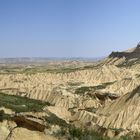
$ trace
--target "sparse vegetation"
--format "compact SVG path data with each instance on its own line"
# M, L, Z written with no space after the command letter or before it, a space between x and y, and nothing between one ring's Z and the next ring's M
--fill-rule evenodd
M71 124L66 124L68 123L64 120L59 118L55 115L51 113L50 112L50 116L46 116L45 119L48 124L52 125L56 125L60 126L61 130L62 131L59 131L56 135L61 137L61 136L63 137L64 136L71 140L77 139L78 140L115 140L114 138L112 139L109 138L104 136L100 133L96 132L93 130L89 130L80 128L76 128L75 126ZM136 140L134 139L133 139L128 136L123 136L119 139L116 140ZM124 131L121 129L111 129L114 130L118 132Z
M71 127L69 130L70 137L73 139L76 138L79 140L109 140L109 138L105 137L104 137L100 134L94 131L91 131L83 130L79 128Z
M44 72L53 73L65 73L76 72L74 71L85 69L83 68L57 68L53 67L55 68L51 68L43 67L44 66L39 67L35 66L37 67L25 68L16 68L12 67L8 68L10 67L5 67L0 69L0 74L18 74L16 73L23 74L27 74L27 75L39 73L46 73Z
M50 116L46 116L45 119L49 124L53 125L57 125L63 127L69 127L69 123L68 125L65 120L59 118L54 114L50 113Z
M103 136L101 133L96 132L93 130L89 131L87 130L83 130L79 128L75 128L74 126L68 129L70 130L68 131L70 136L70 139L72 140L76 138L79 140L139 140L140 137L135 136L132 138L128 136L122 136L119 138L111 138Z
M99 68L100 64L96 65L92 65L84 66L83 69L95 69Z
M63 120L57 117L56 115L52 114L48 117L48 116L45 118L48 124L49 123L51 125L57 125L61 127L61 133L60 131L57 135L61 136L65 136L69 138L71 140L75 139L75 138L79 140L86 140L88 138L92 138L91 140L95 139L96 140L109 140L105 138L104 138L96 132L92 131L88 131L83 129L77 128L74 126L70 124L68 124Z
M56 125L60 126L61 130L57 135L57 136L64 137L62 136L66 137L71 140L77 139L78 140L113 140L115 139L110 139L107 137L102 136L102 134L98 134L100 133L93 131L95 130L90 131L85 129L77 128L71 124L69 124L64 120L51 113L50 112L50 116L46 116L45 119L48 124L52 125ZM12 109L13 111L20 112L37 111L41 111L44 105L50 105L48 104L37 100L31 99L29 99L25 97L23 97L12 95L7 95L3 93L0 93L0 97L1 103L0 101L0 106L4 106L4 107ZM8 119L9 116L7 114L6 115L2 109L0 112L0 121L3 121L4 119ZM127 137L129 136L124 136L119 139L120 140L137 140L139 139L134 139ZM119 133L123 129L113 129ZM94 108L90 108L87 110L92 111L94 110ZM137 138L136 136L135 138Z
M16 112L28 112L32 111L34 112L38 112L42 111L43 107L47 105L49 105L49 103L43 102L38 100L32 99L26 98L28 97L23 97L15 95L9 95L2 93L0 93L0 105L1 107L5 107L11 109Z
M10 118L9 114L5 114L4 110L0 110L0 122L2 122L5 118L6 120Z
M81 82L68 82L68 85L71 86L79 86L84 83Z
M45 66L39 66L23 67L25 66L20 67L8 66L4 66L0 68L0 74L18 74L16 73L23 74L29 74L29 75L31 74L42 73L46 72L51 73L67 73L74 72L80 70L95 69L96 69L100 66L91 65L87 65L89 66L73 67L60 67L54 66L49 68Z
M93 107L89 108L84 109L89 112L96 113L97 109Z
M93 86L88 86L90 87L84 86L76 89L75 94L80 94L81 95L86 93L87 91L87 93L93 91L103 89L110 85L114 84L116 81L112 82L102 83L101 85Z

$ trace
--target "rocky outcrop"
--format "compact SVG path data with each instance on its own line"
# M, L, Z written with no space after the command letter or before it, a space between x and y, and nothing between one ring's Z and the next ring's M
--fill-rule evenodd
M139 63L140 61L140 43L138 43L136 47L122 52L112 52L109 56L109 57L105 59L102 63L102 64L115 65L121 67L119 66L124 66L126 67L134 65L135 63Z
M138 46L132 49L131 50L131 51L117 52L113 52L109 55L110 59L111 57L116 58L116 57L119 58L125 57L127 59L140 58L140 43L139 43L136 45Z
M26 128L30 130L34 130L42 132L44 131L46 126L45 127L45 123L43 123L43 121L39 119L35 118L31 118L33 117L31 116L27 118L26 116L17 115L19 116L16 116L12 117L12 119L17 125L17 127L21 127Z
M44 133L36 131L32 131L25 128L15 128L8 137L7 140L58 140L56 138L52 136L46 135Z
M46 124L45 120L44 120L47 113L44 114L43 112L33 113L32 112L20 113L16 114L12 112L12 114L8 114L9 116L8 118L4 118L0 123L0 140L23 140L33 140L31 139L38 140L47 140L45 139L52 140L56 140L56 138L44 132L48 129L48 126ZM3 114L5 110L8 111L5 109L3 112Z

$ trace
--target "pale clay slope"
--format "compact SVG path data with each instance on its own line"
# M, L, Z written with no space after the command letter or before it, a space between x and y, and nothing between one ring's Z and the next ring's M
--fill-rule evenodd
M58 107L63 107L67 109L77 107L81 109L87 108L89 107L93 107L97 108L101 106L98 100L95 100L87 98L87 99L74 94L75 93L70 93L64 89L62 90L63 87L67 87L67 83L72 81L76 82L85 83L82 85L87 86L94 86L99 85L103 83L117 81L113 84L108 86L104 89L99 91L104 92L114 93L120 96L121 95L126 93L129 91L133 90L139 83L139 78L135 77L135 74L139 73L132 70L124 69L120 69L115 66L104 66L98 69L86 70L78 71L70 73L64 73L66 74L60 73L56 74L50 73L41 73L30 75L22 74L18 74L0 75L0 89L8 89L12 87L13 91L10 90L9 94L15 94L24 96L26 95L27 97L46 101ZM128 79L126 78L130 78L133 77L133 79ZM60 90L56 90L59 89L60 87Z
M126 69L120 69L114 66L104 66L98 69L88 70L77 71L75 72L62 74L62 73L57 74L47 73L41 73L33 75L17 74L11 75L13 74L7 75L0 75L0 80L1 80L0 84L0 88L2 89L9 88L14 88L18 89L22 92L27 92L27 96L38 99L45 100L47 99L49 95L53 88L58 87L56 86L64 85L68 82L74 81L75 83L78 82L82 82L86 85L89 86L93 86L98 85L102 83L111 82L121 80L125 78L132 77L136 74L136 73L137 72Z
M97 124L106 128L116 128L120 129L120 128L133 131L136 132L140 132L140 113L139 109L140 103L140 87L138 87L131 93L129 93L118 99L111 104L109 104L105 107L102 109L98 110L98 114L102 116L98 118Z
M97 124L104 127L121 128L129 128L134 131L139 131L139 127L137 118L138 114L135 113L138 112L138 108L134 109L135 105L138 101L134 101L132 107L128 107L123 100L127 94L125 94L129 92L136 88L140 83L140 78L137 76L140 72L134 69L118 68L112 65L108 66L103 66L97 69L85 70L78 71L69 73L57 73L59 74L51 73L41 73L30 75L22 74L18 74L0 75L0 89L6 89L12 88L12 90L10 89L9 94L15 94L32 98L46 101L55 106L46 108L51 112L62 119L66 120L66 122L73 121L77 126L81 124L85 125L90 122L94 125L97 120ZM84 97L84 98L79 95L75 95L73 92L69 92L66 90L68 85L67 84L68 82L83 83L81 86L94 86L99 85L103 83L110 82L115 82L103 89L99 90L101 92L106 93L106 92L118 94L120 96L124 95L121 101L117 100L114 104L115 104L116 108L110 107L110 106L103 109L99 114L104 114L100 117L90 112L83 110L86 108L90 108L92 107L97 108L101 107L100 101L89 98ZM21 139L30 133L30 130L22 129L18 128L13 131L11 136L8 140L14 140L18 139L20 133L24 133ZM40 139L40 138L44 139L44 134L37 133L31 132L35 139ZM1 127L1 132L4 132L6 134L2 136L6 138L10 130L4 129L6 128ZM76 112L73 116L68 109L76 107L78 108L74 111ZM134 116L130 120L129 116L132 110L137 112L133 112ZM106 112L111 111L112 115L109 117L106 116ZM55 139L50 136L45 136L49 139ZM126 108L121 108L122 106L126 106ZM120 114L119 108L122 110ZM117 116L114 114L117 114L118 118L114 118ZM119 104L121 106L116 106ZM124 118L126 121L125 123Z
M59 87L66 87L68 82L74 81L76 84L76 82L80 82L84 83L84 86L95 86L104 83L117 81L113 84L106 87L108 88L103 89L102 92L107 92L114 93L120 95L127 93L128 91L132 91L139 83L140 79L135 76L138 72L133 70L129 70L124 68L120 69L115 66L103 66L98 69L84 70L68 73L60 73L56 74L54 73L41 73L30 75L22 74L18 74L0 75L0 89L7 89L11 88L16 90L14 90L9 92L11 94L18 94L19 96L19 91L22 96L26 96L32 98L46 101L58 107L63 107L67 109L79 106L79 108L89 107L93 107L94 105L95 109L101 105L95 100L87 101L90 99L84 100L78 96L80 95L75 95L64 90L57 91L56 89Z

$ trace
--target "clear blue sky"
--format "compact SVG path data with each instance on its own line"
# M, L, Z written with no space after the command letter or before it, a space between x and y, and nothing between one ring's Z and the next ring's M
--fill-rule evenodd
M124 50L136 46L137 42L140 41L140 0L0 0L0 57L67 57L95 57L104 56L108 55L111 51L116 50Z

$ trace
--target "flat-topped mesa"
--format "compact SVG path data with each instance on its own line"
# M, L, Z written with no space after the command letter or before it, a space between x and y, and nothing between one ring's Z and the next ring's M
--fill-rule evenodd
M113 52L108 56L111 58L115 58L115 57L119 58L126 57L129 55L127 52Z
M140 42L139 42L136 47L126 51L120 52L112 52L109 56L109 58L117 58L115 57L120 58L121 58L125 57L126 59L139 58L140 58Z
M133 52L136 53L140 53L140 41L137 45L137 46Z

